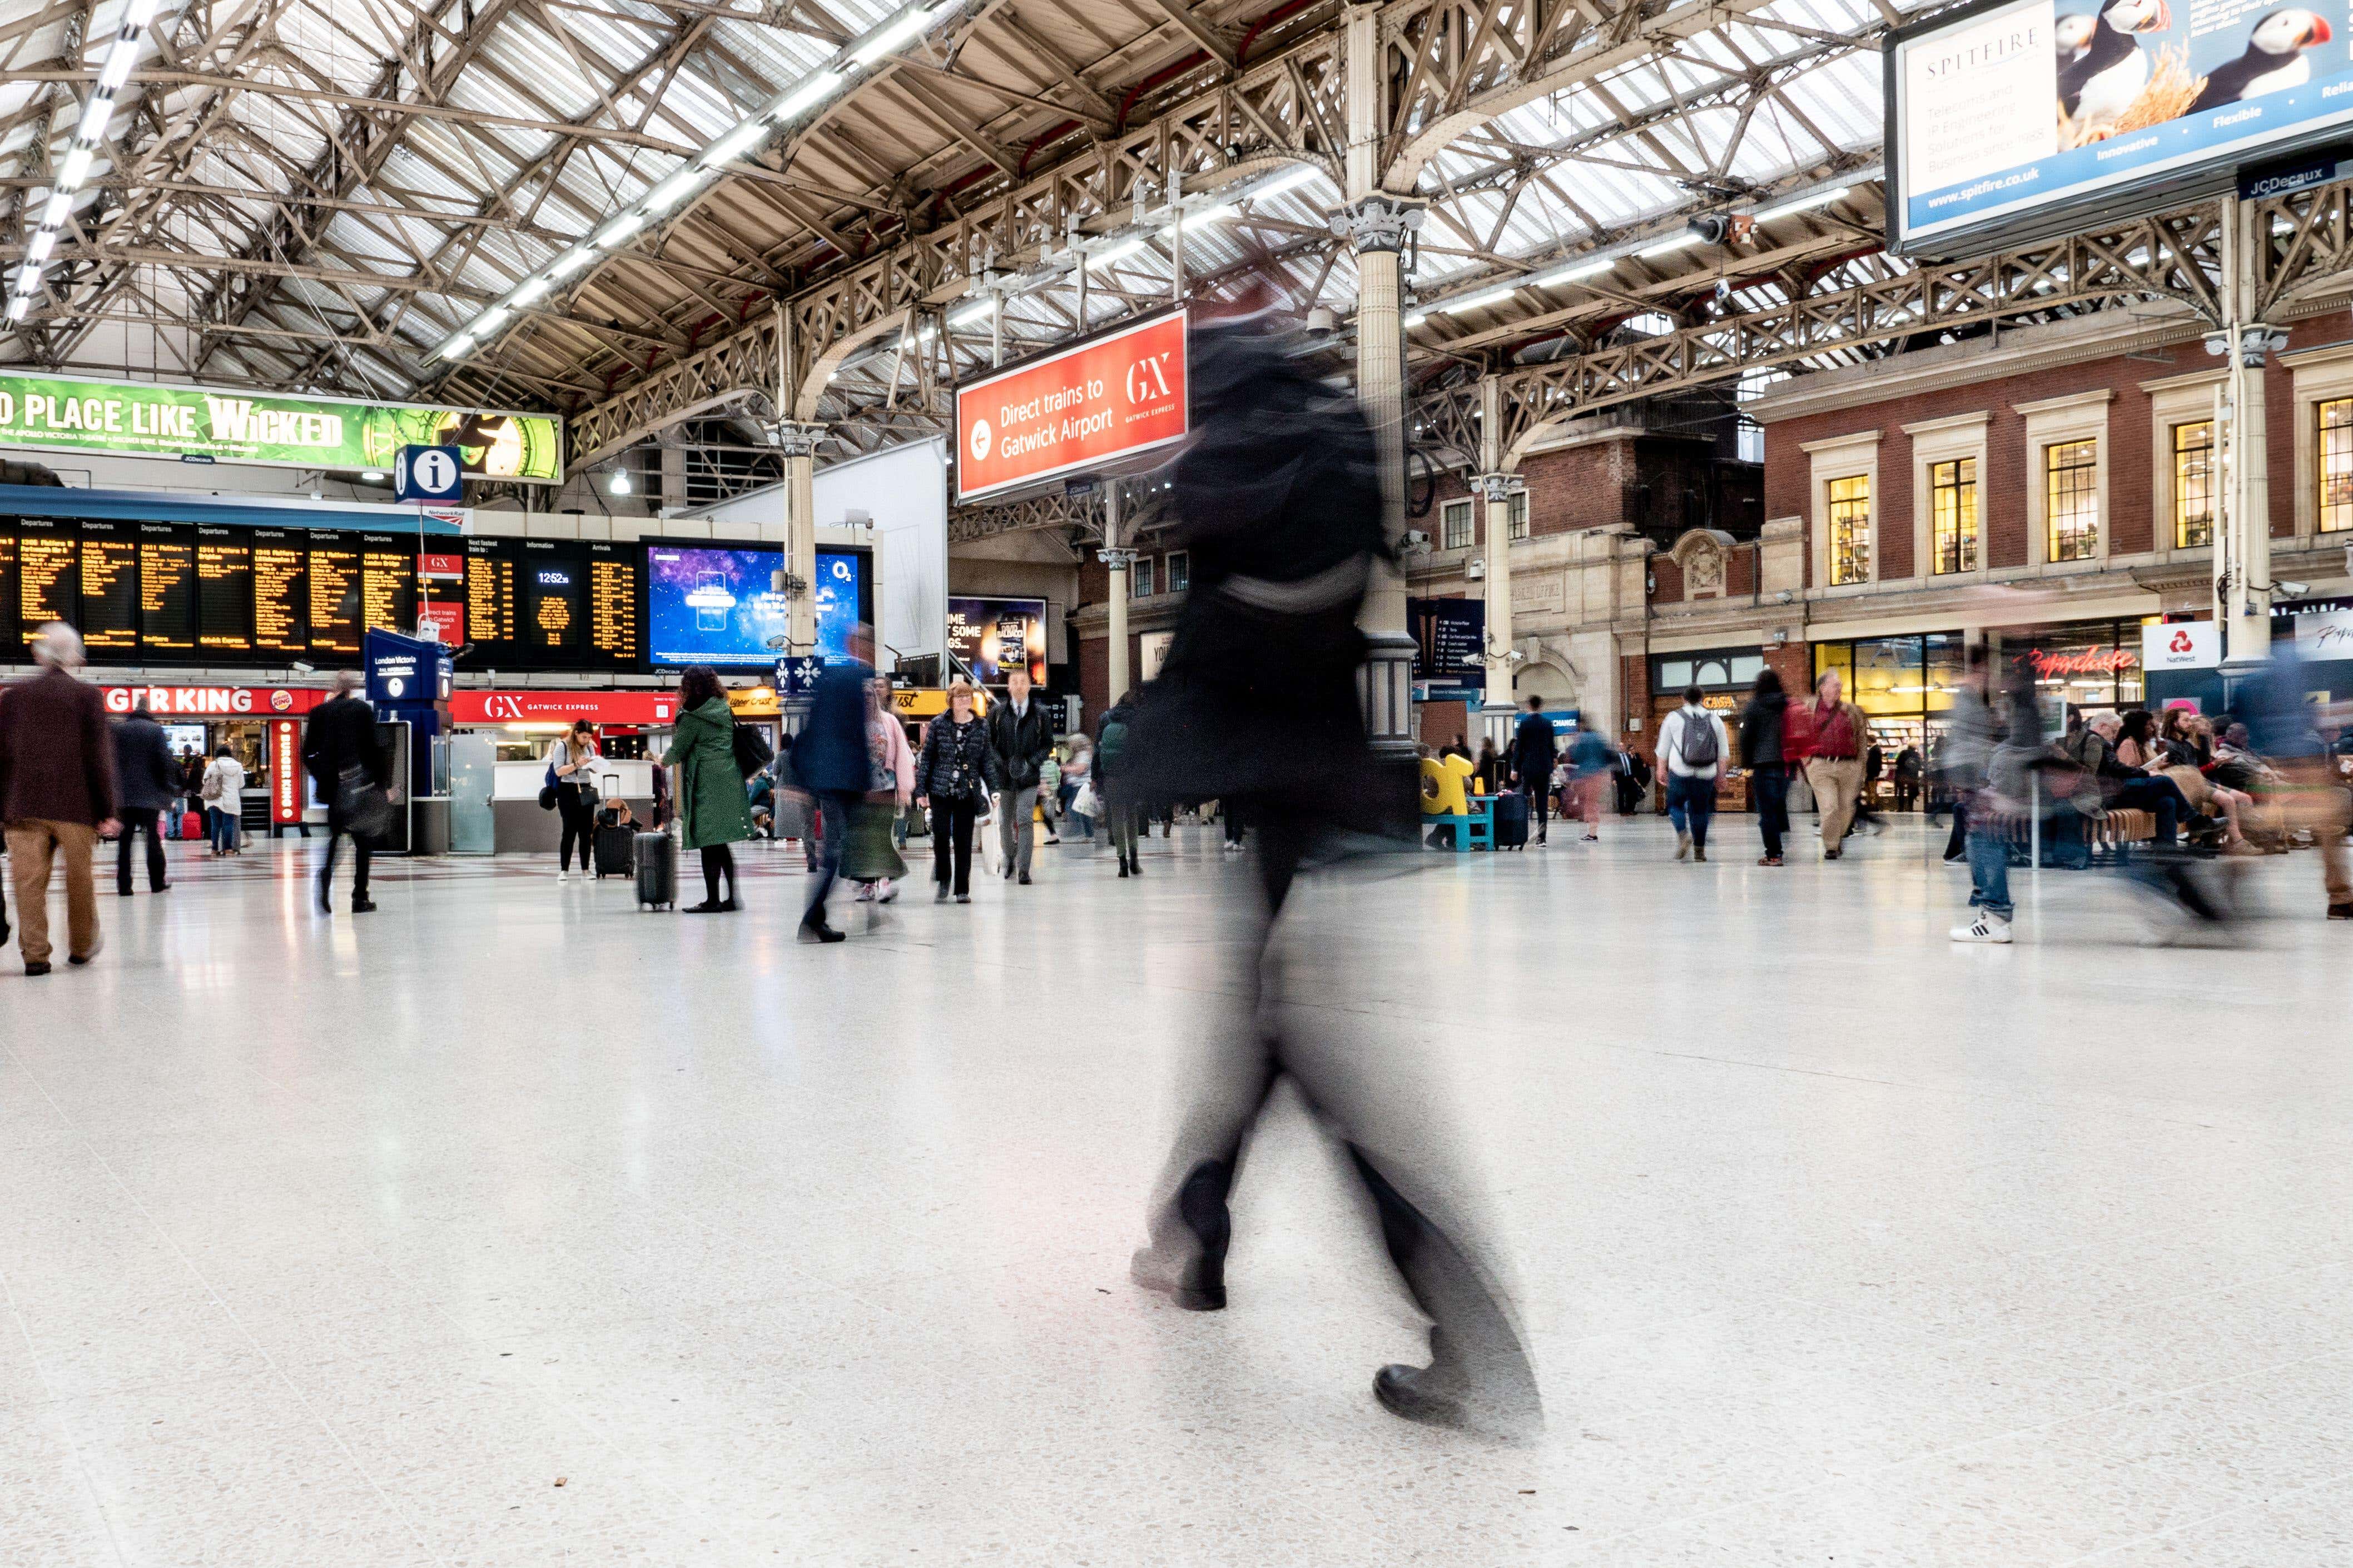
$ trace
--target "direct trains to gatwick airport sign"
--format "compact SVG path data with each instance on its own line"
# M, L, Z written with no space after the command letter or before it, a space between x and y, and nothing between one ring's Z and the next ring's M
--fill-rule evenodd
M412 445L457 447L468 474L511 480L553 482L562 479L562 420L553 416L327 398L257 395L239 391L0 374L0 447L129 455L174 457L327 469L390 468L400 447Z
M956 478L958 500L967 501L1060 475L1101 468L1184 438L1188 427L1185 313L1177 310L959 387L956 394Z

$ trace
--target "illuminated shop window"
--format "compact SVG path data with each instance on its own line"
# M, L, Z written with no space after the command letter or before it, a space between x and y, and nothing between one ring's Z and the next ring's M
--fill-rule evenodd
M2353 398L2324 401L2316 405L2318 426L2318 527L2321 531L2338 531L2353 528Z
M2211 545L2213 535L2215 490L2214 429L2211 420L2175 425L2173 431L2175 535L2177 547L2184 548Z
M1826 488L1829 537L1830 581L1832 585L1863 583L1870 578L1870 478L1865 474L1829 480Z
M1933 464L1930 470L1933 572L1939 574L1972 572L1978 566L1979 532L1977 458L1966 458Z
M2095 558L2098 549L2097 441L2094 439L2052 444L2045 448L2048 559L2055 563Z

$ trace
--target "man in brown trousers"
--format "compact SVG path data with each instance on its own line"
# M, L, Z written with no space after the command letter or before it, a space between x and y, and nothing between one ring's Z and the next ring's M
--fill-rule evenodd
M33 652L43 672L0 693L0 814L12 862L20 931L19 945L28 975L50 973L47 893L54 859L64 860L69 918L69 962L79 966L96 957L101 943L93 877L93 846L101 832L113 829L115 805L113 750L100 692L70 673L83 662L79 635L63 623L49 623L34 635Z

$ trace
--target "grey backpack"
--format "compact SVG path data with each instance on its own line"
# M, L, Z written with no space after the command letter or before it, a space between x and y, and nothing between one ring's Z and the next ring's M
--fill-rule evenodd
M1687 709L1682 710L1683 721L1678 743L1678 757L1686 768L1697 773L1715 766L1720 757L1716 728L1712 717L1704 714L1696 714Z

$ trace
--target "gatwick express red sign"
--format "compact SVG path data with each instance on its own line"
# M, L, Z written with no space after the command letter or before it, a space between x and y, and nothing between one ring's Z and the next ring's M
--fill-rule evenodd
M1186 316L1179 310L962 386L956 392L957 499L967 501L1052 477L1095 468L1182 439L1188 432Z

